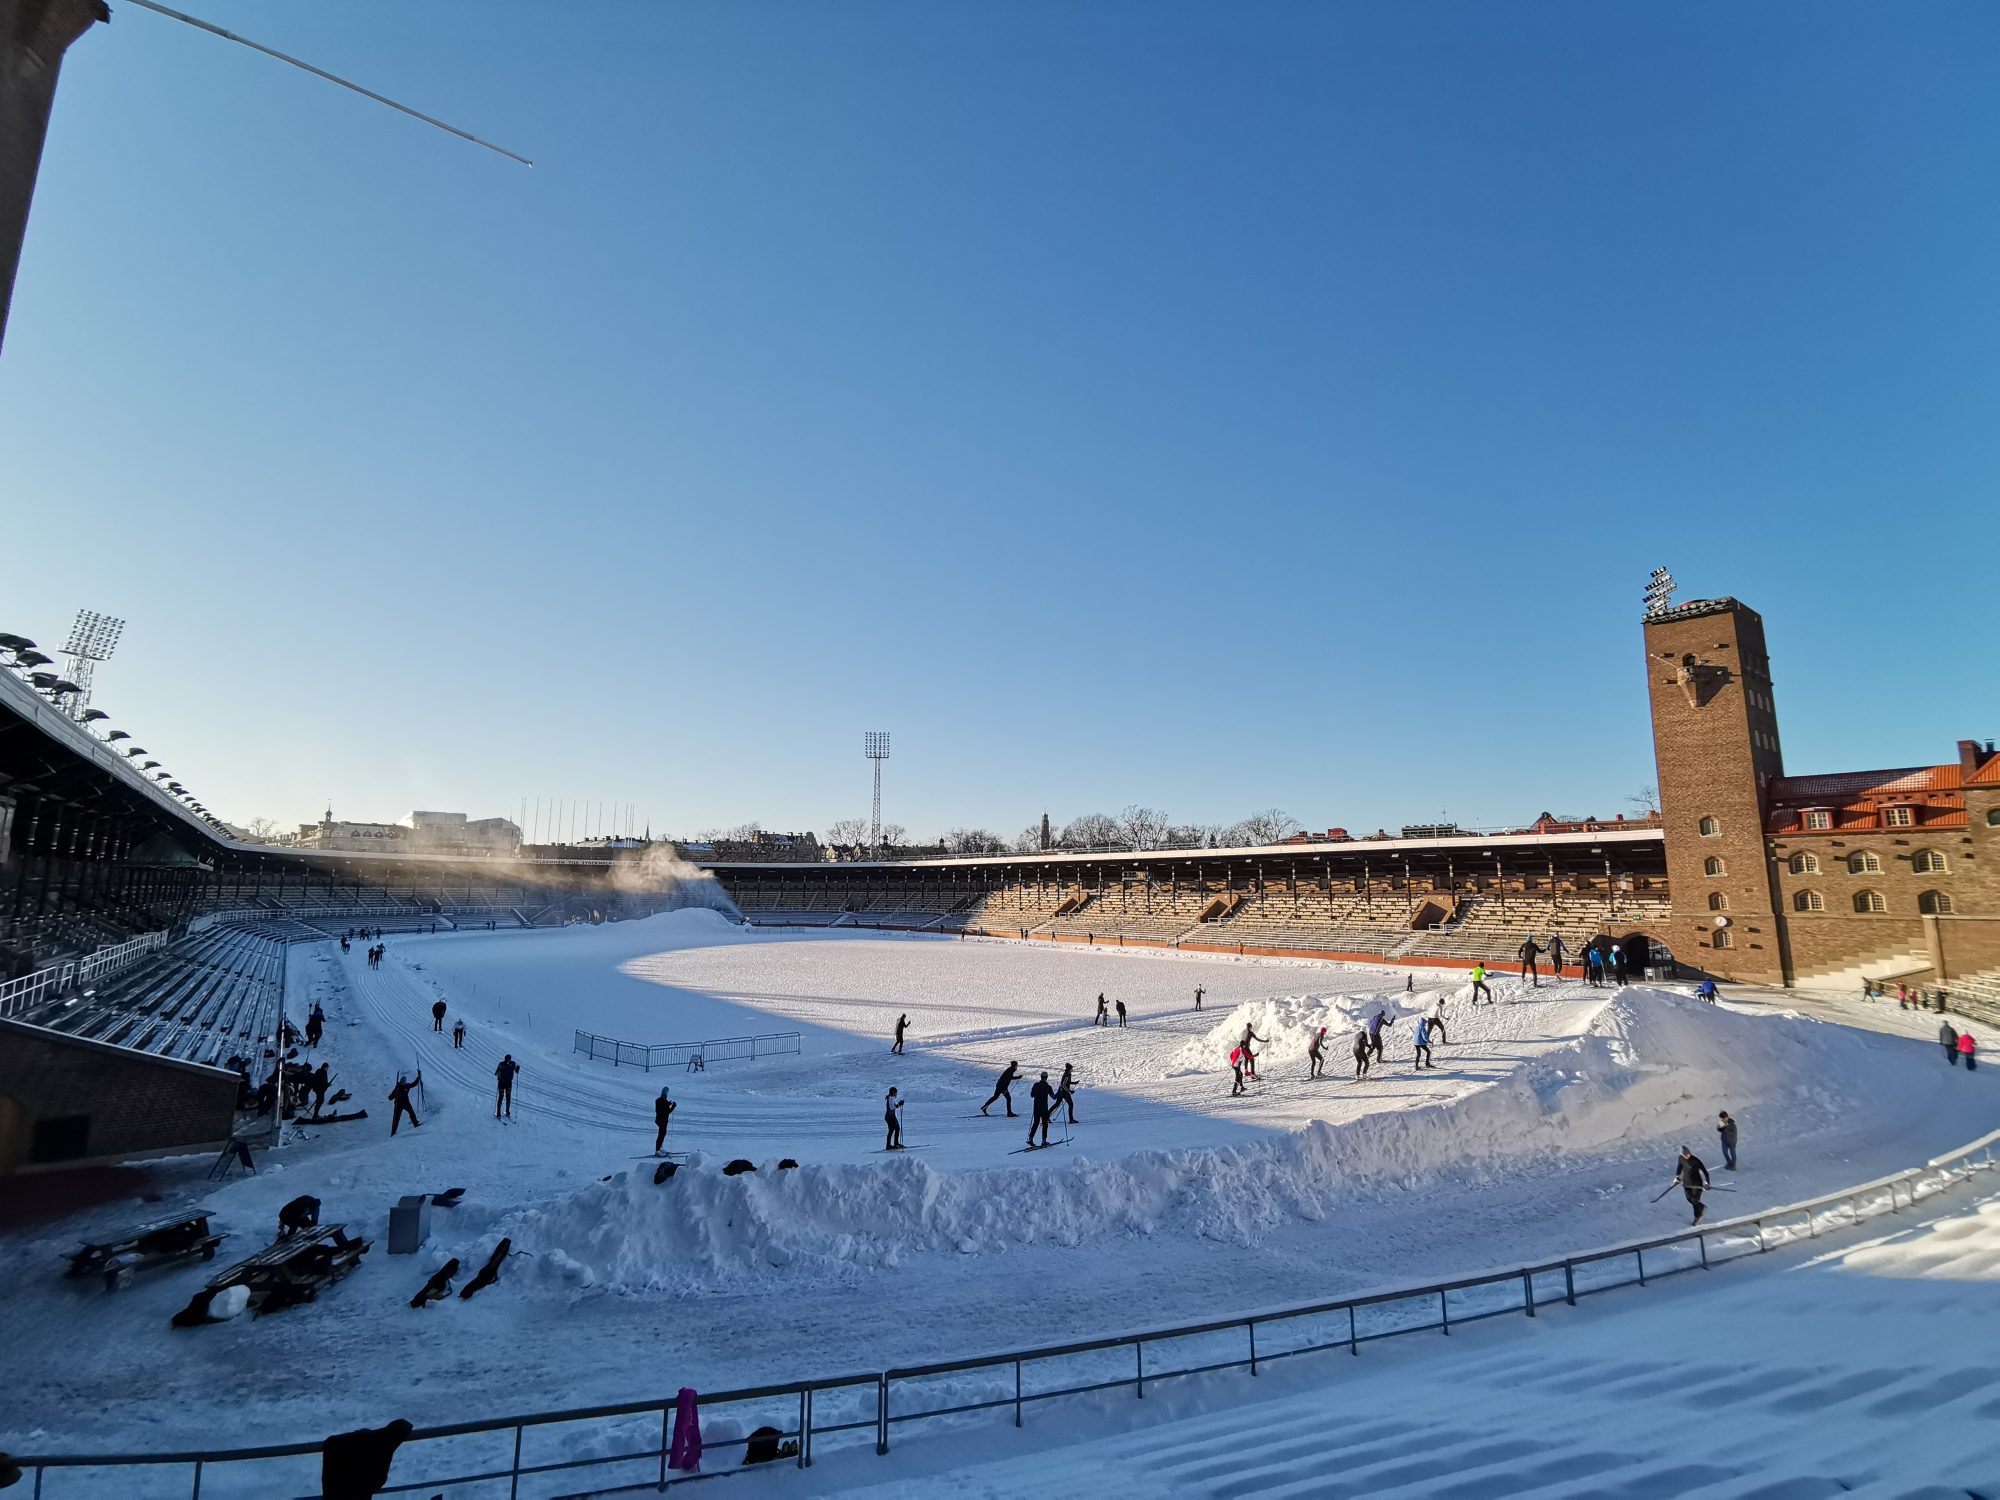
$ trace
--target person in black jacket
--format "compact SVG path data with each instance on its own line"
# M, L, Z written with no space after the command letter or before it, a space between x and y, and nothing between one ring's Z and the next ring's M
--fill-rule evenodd
M409 1438L414 1429L410 1421L398 1419L379 1429L363 1429L330 1437L323 1443L321 1492L324 1500L371 1500L388 1482L390 1469L397 1449Z
M510 1053L503 1055L502 1061L496 1066L495 1073L497 1088L495 1117L500 1118L503 1113L511 1119L511 1096L515 1079L520 1070L519 1064L514 1061Z
M1040 1130L1042 1146L1048 1146L1052 1109L1052 1102L1055 1092L1048 1080L1047 1072L1043 1071L1031 1090L1031 1124L1027 1139L1028 1147L1036 1146L1036 1131Z
M1109 1026L1107 1001L1104 994L1100 993L1097 998L1094 1025Z
M1710 1184L1709 1173L1704 1163L1684 1146L1675 1167L1675 1180L1682 1188L1685 1196L1693 1211L1692 1224L1699 1224L1705 1213L1703 1194Z
M892 1086L885 1097L886 1150L904 1149L901 1137L901 1112L904 1101L898 1097L898 1090Z
M1051 1105L1051 1113L1055 1107L1067 1107L1067 1123L1074 1124L1078 1122L1074 1112L1074 1095L1073 1064L1066 1062Z
M407 1115L415 1129L421 1125L409 1100L412 1089L422 1082L420 1071L414 1079L406 1079L400 1075L388 1097L393 1105L391 1135L396 1135L402 1116Z
M1353 1045L1353 1054L1355 1062L1355 1079L1359 1081L1366 1076L1369 1070L1371 1057L1371 1043L1368 1031L1364 1028L1357 1031Z
M670 1098L668 1088L663 1086L655 1102L656 1140L654 1155L662 1154L664 1138L669 1126L671 1116L677 1106Z
M1252 1080L1257 1080L1256 1055L1252 1049L1252 1042L1263 1044L1267 1040L1254 1034L1254 1024L1246 1024L1245 1031L1240 1043L1246 1075Z
M1320 1026L1309 1040L1308 1051L1309 1079L1315 1079L1322 1076L1323 1068L1323 1058L1322 1051L1326 1029Z
M440 998L434 1004L431 1009L434 1022L434 1032L443 1033L443 1020L447 1012L446 1002Z
M1530 936L1518 947L1517 954L1522 964L1521 977L1531 980L1531 987L1539 988L1539 976L1536 960L1544 950Z
M895 1025L895 1035L891 1050L893 1054L904 1055L904 1047L905 1031L908 1024L908 1018L906 1013L901 1013Z
M1016 1117L1016 1112L1012 1109L1011 1096L1011 1085L1019 1076L1019 1061L1011 1061L999 1077L993 1094L981 1108L980 1113L985 1116L992 1102L1005 1101L1008 1118Z
M1738 1137L1738 1125L1727 1111L1721 1111L1719 1115L1718 1131L1724 1167L1732 1172L1737 1169L1736 1149Z

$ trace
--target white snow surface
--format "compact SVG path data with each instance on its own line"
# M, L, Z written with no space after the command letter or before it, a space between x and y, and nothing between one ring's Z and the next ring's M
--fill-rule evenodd
M1461 976L1409 970L913 936L764 933L694 909L601 928L392 939L381 971L329 944L294 948L288 1005L325 1004L331 1069L371 1118L299 1131L250 1178L207 1185L205 1158L158 1169L159 1204L117 1204L0 1241L0 1378L12 1395L0 1446L21 1452L164 1448L309 1438L401 1414L421 1425L935 1359L1307 1301L1672 1230L1680 1202L1651 1203L1683 1141L1718 1167L1712 1123L1722 1107L1743 1121L1743 1161L1729 1213L1825 1191L1914 1163L1990 1128L1992 1075L1947 1070L1935 1045L1762 1006L1704 1006L1679 990L1494 981L1499 1005L1470 1007ZM279 1205L303 1191L377 1243L358 1271L307 1307L180 1333L166 1323L203 1279L193 1268L143 1277L114 1296L59 1279L60 1257L78 1238L198 1200L214 1210L225 1265L270 1241ZM573 1052L577 1028L642 1043L800 1031L800 1055L646 1074ZM1022 1155L1029 1083L1069 1060L1083 1085L1068 1145ZM408 1310L410 1293L449 1256L475 1267L502 1235L517 1253L479 1299ZM463 1207L435 1210L422 1254L390 1259L382 1242L387 1207L402 1193L465 1186ZM671 1181L654 1185L651 1100L663 1085L680 1105L667 1145L687 1156ZM1397 1018L1372 1076L1354 1082L1346 1040L1378 1006ZM1432 1072L1412 1068L1410 1019L1443 998L1450 1033ZM387 1136L389 1083L421 1067L423 1127ZM1248 1023L1260 1034L1260 1084L1231 1099L1227 1053ZM881 1098L892 1083L908 1098L906 1156L881 1153ZM512 1124L493 1119L492 1069L504 1050L522 1063ZM1022 1063L1015 1119L977 1113L1008 1061ZM464 1051L431 1030L429 1007L440 994L471 1031ZM1328 1025L1328 1078L1305 1079L1305 1037ZM1127 1027L1091 1025L1098 992L1128 1005ZM911 1017L907 1057L887 1052L900 1013ZM728 1178L718 1168L740 1155L760 1170Z

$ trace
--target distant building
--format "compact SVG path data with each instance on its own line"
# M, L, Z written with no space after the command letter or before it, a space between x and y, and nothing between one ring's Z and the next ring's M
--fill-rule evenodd
M392 852L404 854L514 856L522 845L519 825L505 818L470 819L465 813L415 811L396 824L335 820L329 807L320 823L300 825L294 847L333 852Z

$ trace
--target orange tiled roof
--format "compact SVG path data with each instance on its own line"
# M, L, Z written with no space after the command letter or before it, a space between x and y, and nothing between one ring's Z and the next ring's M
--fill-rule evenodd
M1961 787L1961 768L1956 764L1922 767L1778 778L1772 786L1773 803L1794 805L1839 803L1862 797L1957 792Z

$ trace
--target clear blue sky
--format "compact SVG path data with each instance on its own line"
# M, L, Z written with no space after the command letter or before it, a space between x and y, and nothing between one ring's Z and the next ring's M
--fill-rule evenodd
M200 12L535 157L531 172L249 52L117 1L66 64L0 375L1 629L58 637L79 605L130 617L99 701L224 817L398 817L418 805L514 815L524 794L636 802L658 832L757 818L782 830L867 812L864 729L893 731L886 811L918 832L1147 803L1200 822L1279 804L1313 826L1611 811L1652 776L1638 633L1640 586L1664 562L1691 596L1735 593L1768 618L1791 770L1945 760L1957 736L2000 734L1992 584L2000 528L2000 8L1985 0L1920 4L707 4L199 0Z

